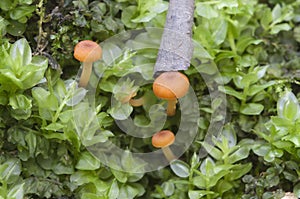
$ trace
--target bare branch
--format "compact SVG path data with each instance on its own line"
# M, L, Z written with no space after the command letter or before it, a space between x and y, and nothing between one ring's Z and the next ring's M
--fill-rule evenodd
M192 29L194 10L194 0L170 0L169 5L166 22L158 55L154 69L154 77L156 77L161 73L167 71L172 71L185 70L189 67L193 52L192 33Z

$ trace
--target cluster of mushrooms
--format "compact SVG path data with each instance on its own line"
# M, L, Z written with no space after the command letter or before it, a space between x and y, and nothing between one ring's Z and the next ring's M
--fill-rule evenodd
M171 71L167 72L163 72L157 77L153 83L153 92L158 98L167 100L168 103L166 112L168 116L174 116L176 112L177 99L183 97L188 92L189 86L189 81L187 77L183 74L177 71ZM83 64L82 71L79 82L79 87L86 87L88 84L92 70L92 64L102 58L102 50L99 44L95 42L88 40L83 40L76 45L74 49L74 57ZM175 141L175 137L173 132L169 130L163 130L154 134L152 138L152 145L157 148L161 148L166 158L170 162L176 159L175 155L172 152L169 147ZM133 99L136 93L128 97L128 98L124 103L129 102L133 106L141 106L143 103L143 99Z

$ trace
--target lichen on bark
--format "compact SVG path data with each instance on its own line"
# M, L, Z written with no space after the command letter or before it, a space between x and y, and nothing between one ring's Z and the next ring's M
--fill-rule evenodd
M156 62L154 69L154 77L157 77L160 73L168 71L175 71L184 70L188 69L193 54L192 31L193 20L194 12L194 0L170 0L169 5L166 22Z

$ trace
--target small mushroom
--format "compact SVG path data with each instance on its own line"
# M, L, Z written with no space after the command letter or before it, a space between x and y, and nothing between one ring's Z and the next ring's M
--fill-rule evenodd
M161 148L167 160L170 162L175 159L177 158L175 156L169 147L175 141L175 137L173 132L169 130L163 130L154 134L152 138L152 145L157 148Z
M78 61L83 62L83 67L81 76L79 82L79 86L82 87L86 87L89 81L92 70L92 68L93 62L94 62L102 58L102 50L100 46L95 42L88 40L84 40L78 43L77 43L74 49L74 56Z
M171 71L169 72L165 72L159 75L155 80L153 84L153 91L155 95L159 98L168 100L167 113L168 116L172 116L175 115L177 99L183 97L188 91L190 83L189 82L188 78L183 74L177 71Z
M129 104L134 107L138 107L143 105L144 103L144 97L139 97L141 98L135 99L131 98L129 101Z
M144 102L144 98L143 96L137 99L134 99L134 98L137 94L138 93L134 92L132 93L120 100L120 102L124 104L125 103L129 103L131 106L136 107L142 106Z

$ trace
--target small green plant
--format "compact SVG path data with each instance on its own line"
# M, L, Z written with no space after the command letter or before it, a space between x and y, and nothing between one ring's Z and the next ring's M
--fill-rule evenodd
M1 59L0 63L1 69L0 80L1 88L0 92L1 100L0 100L2 105L9 105L9 110L12 116L16 119L28 119L31 115L32 101L28 95L24 92L32 87L36 85L43 79L45 71L48 65L46 58L39 56L32 56L31 48L25 39L20 39L11 46L8 42L6 46L2 45Z
M2 0L0 4L0 23L1 21L0 30L0 34L1 38L7 33L14 36L21 36L25 32L27 24L26 24L29 18L33 15L35 11L35 7L34 2L33 0Z
M196 0L193 30L194 54L190 69L185 71L199 104L177 103L178 111L174 117L167 117L165 112L166 102L156 98L152 90L153 72L168 6L168 0L64 0L0 0L0 199L72 198L79 199L106 198L142 199L165 198L176 199L225 198L261 199L281 198L289 192L300 198L300 145L299 130L300 126L299 83L300 0L255 0L251 1L231 0ZM154 133L168 128L176 135L183 129L191 127L198 130L190 146L181 155L175 148L179 143L184 145L186 140L176 140L170 148L179 159L171 161L170 165L151 172L142 172L148 165L134 158L133 153L161 152L151 146L151 138ZM94 63L88 87L80 89L75 81L80 65L72 56L75 43L87 39L95 41L103 47L103 59ZM185 119L190 115L181 110L190 106L201 115L193 123ZM134 107L127 100L135 95L135 99L143 98L143 106ZM124 151L123 156L117 156L112 148L106 146L109 141ZM110 156L104 158L95 157L97 151L106 150ZM226 123L220 135L216 129L224 118ZM226 115L219 111L226 102ZM214 97L219 90L226 98ZM111 162L114 168L104 164ZM125 172L121 169L140 172ZM95 151L91 150L93 145L97 146ZM212 128L214 135L208 134Z
M24 195L24 184L25 184L20 177L20 175L22 171L21 161L19 159L15 158L7 159L1 158L0 163L0 174L1 172L0 179L0 198L14 199L15 198L22 198Z

